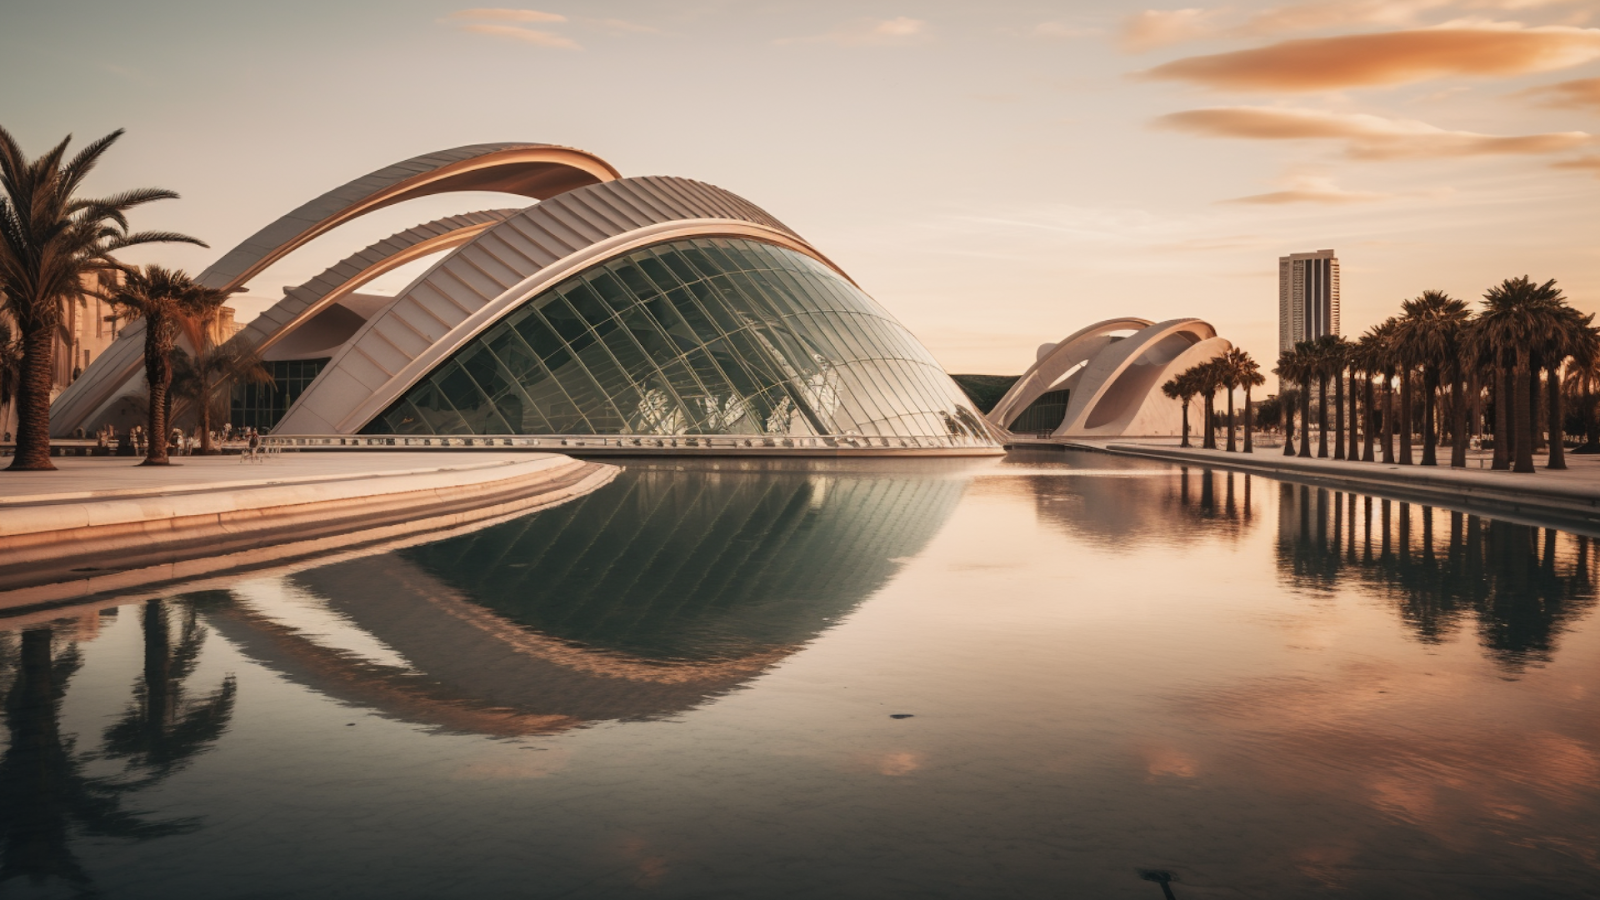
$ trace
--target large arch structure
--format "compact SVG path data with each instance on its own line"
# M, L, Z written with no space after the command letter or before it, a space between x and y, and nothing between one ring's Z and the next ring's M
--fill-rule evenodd
M766 438L742 446L779 448L778 439L806 438L822 446L870 450L990 452L996 447L988 428L926 350L823 254L767 212L720 188L686 179L652 176L590 185L529 208L493 227L437 264L349 340L285 416L274 433L285 435L589 435L664 436L726 434ZM713 256L750 264L756 271L702 271ZM512 322L531 322L537 333L508 334ZM678 251L696 255L702 270L692 270Z
M1026 408L1043 394L1053 389L1076 368L1110 345L1114 332L1143 329L1153 324L1150 320L1134 317L1125 317L1106 320L1081 329L1054 345L1041 346L1037 360L1011 388L988 414L992 423L1008 428Z
M1169 435L1181 432L1181 406L1160 393L1161 384L1182 371L1223 354L1233 346L1208 323L1196 318L1180 318L1157 323L1135 318L1117 318L1090 325L1053 347L1041 349L1039 360L990 413L990 421L1003 429L1014 423L1024 410L1050 390L1068 390L1063 419L1051 434L1056 437L1110 437L1128 435ZM1113 332L1133 331L1126 337L1113 337Z
M550 144L498 143L465 146L418 156L367 174L311 200L256 232L202 272L196 280L224 292L240 288L252 277L305 244L361 216L412 199L451 192L474 191L503 192L542 201L582 186L614 180L622 176L611 164L585 151ZM119 396L142 363L143 322L130 323L116 342L54 401L51 412L52 436L62 437L85 425Z

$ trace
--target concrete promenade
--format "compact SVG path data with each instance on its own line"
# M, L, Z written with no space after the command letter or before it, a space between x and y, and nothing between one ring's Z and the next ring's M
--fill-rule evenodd
M1468 469L1448 468L1448 450L1441 450L1440 458L1446 465L1428 467L1283 456L1281 447L1259 447L1252 454L1179 447L1176 441L1070 440L1061 443L1065 447L1258 473L1283 479L1539 525L1558 527L1600 536L1600 457L1567 455L1568 470L1551 471L1543 468L1544 454L1538 455L1536 473L1519 473L1487 469L1488 453L1475 451L1468 459Z
M550 453L506 452L457 455L389 453L293 453L273 456L260 463L241 463L240 457L183 457L172 467L141 467L128 458L56 458L57 472L0 474L0 609L64 602L96 593L264 565L353 546L420 536L426 540L564 502L606 485L620 469Z

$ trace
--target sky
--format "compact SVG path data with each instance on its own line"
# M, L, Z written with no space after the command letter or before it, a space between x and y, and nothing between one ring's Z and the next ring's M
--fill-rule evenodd
M71 133L78 144L118 128L128 129L87 185L91 193L160 185L182 195L139 211L134 226L177 230L206 240L211 249L168 245L128 257L199 271L262 226L313 196L382 166L436 149L489 141L536 141L583 147L630 175L677 175L716 184L748 198L800 233L903 321L952 372L1020 374L1039 347L1109 316L1202 317L1269 367L1276 356L1278 256L1333 247L1342 261L1343 331L1355 336L1428 288L1472 300L1506 277L1555 278L1580 310L1600 309L1600 0L1310 0L1181 8L1124 0L1081 2L805 2L534 0L536 6L477 8L445 0L277 0L273 3L10 0L0 8L0 123L35 155ZM528 202L494 195L452 195L403 203L323 237L256 278L241 318L369 242L442 214ZM391 294L420 272L414 267L372 285Z

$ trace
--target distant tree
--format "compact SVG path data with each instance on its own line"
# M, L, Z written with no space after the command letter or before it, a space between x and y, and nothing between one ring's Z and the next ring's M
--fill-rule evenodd
M1480 319L1482 340L1490 347L1501 366L1510 365L1509 377L1501 377L1503 389L1496 392L1496 403L1506 406L1510 425L1505 431L1515 435L1513 472L1533 473L1531 411L1527 402L1535 341L1541 337L1540 329L1550 324L1554 310L1564 305L1562 296L1553 279L1541 285L1534 284L1527 276L1515 279L1508 279L1486 292ZM1497 429L1496 444L1500 442L1501 434Z
M1189 409L1193 398L1198 391L1198 381L1187 370L1167 380L1161 387L1163 394L1169 398L1180 402L1182 410L1182 437L1180 447L1191 448L1190 438Z
M1241 356L1238 365L1240 382L1244 389L1244 430L1243 453L1253 453L1252 388L1265 384L1265 379L1260 370L1260 365L1246 352L1240 350Z
M262 363L259 353L247 339L236 335L220 343L215 342L214 311L211 317L187 316L180 320L180 328L189 347L195 348L194 354L180 353L174 356L173 394L197 412L202 454L215 453L212 442L212 421L214 413L234 384L242 382L273 383L272 376Z

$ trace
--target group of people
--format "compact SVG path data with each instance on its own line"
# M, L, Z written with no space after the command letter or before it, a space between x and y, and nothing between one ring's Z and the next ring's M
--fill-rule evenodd
M108 424L97 431L98 446L105 450L113 450L117 456L138 456L147 454L148 436L143 426L137 424L125 432L119 433L115 425ZM261 445L261 433L253 427L236 429L229 423L224 423L220 431L213 430L210 435L213 446L226 448L231 442L241 442L246 456L254 456ZM168 442L168 455L195 455L203 445L201 429L197 425L190 433L176 427L172 429Z

